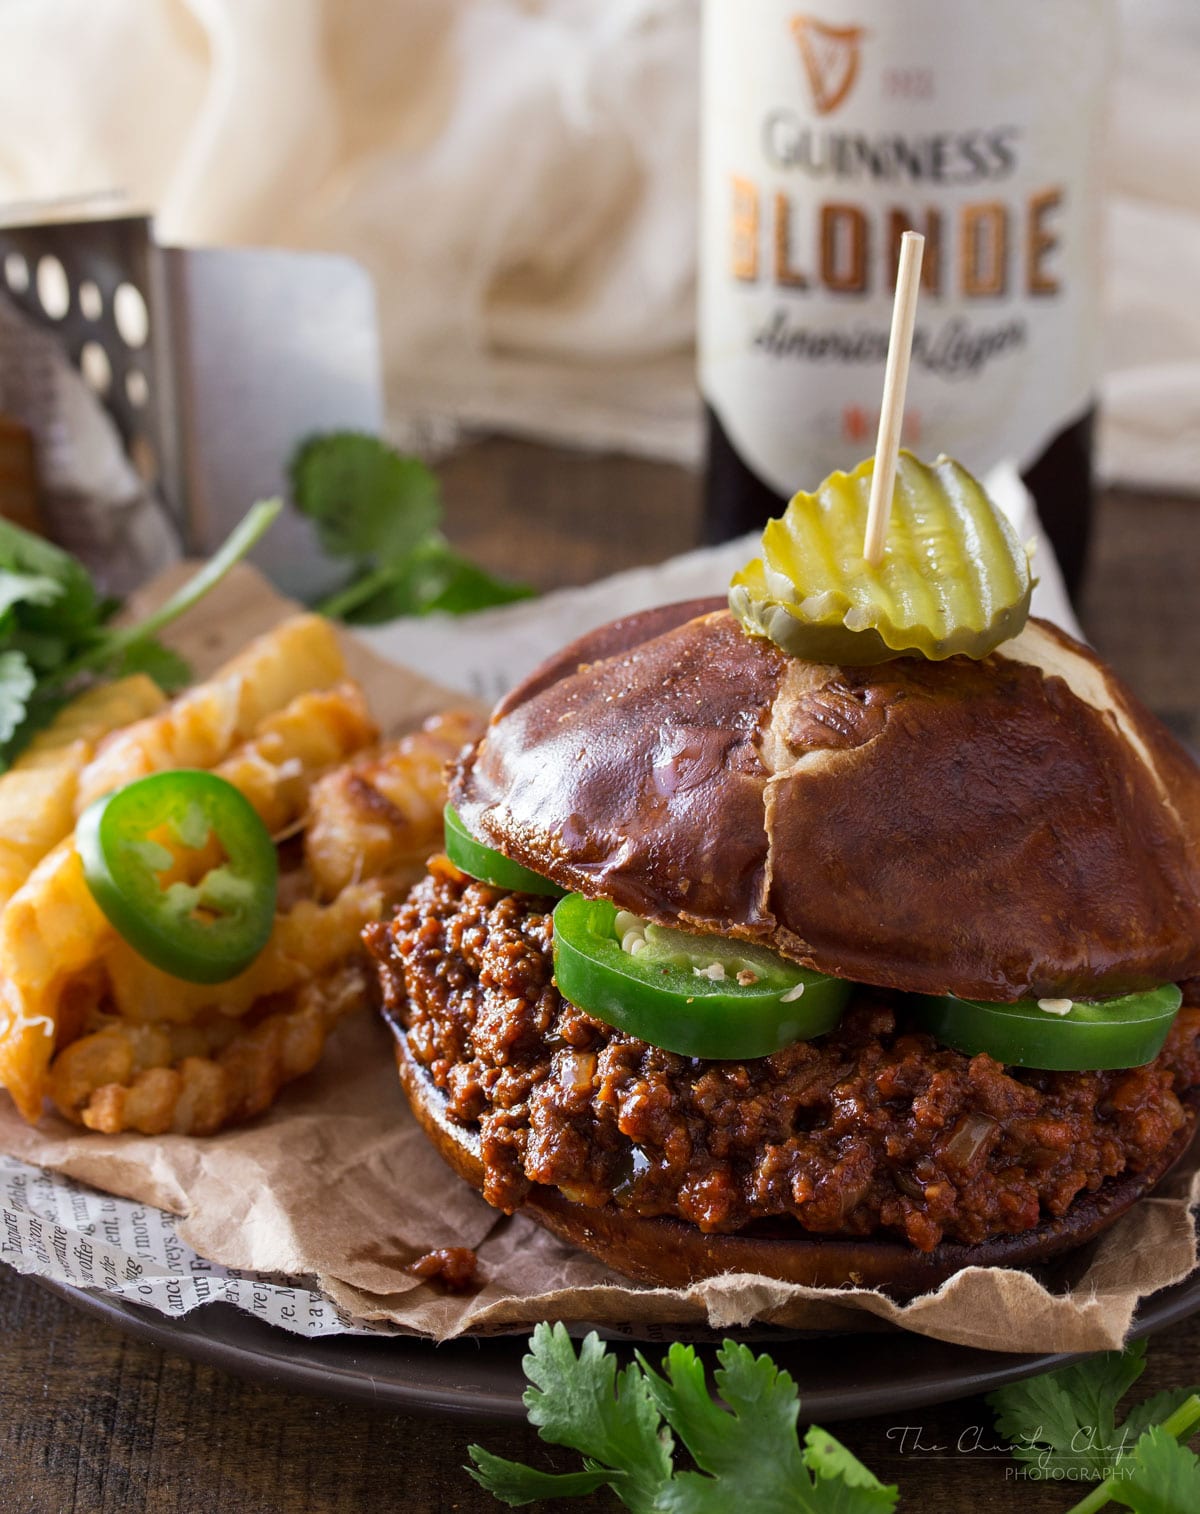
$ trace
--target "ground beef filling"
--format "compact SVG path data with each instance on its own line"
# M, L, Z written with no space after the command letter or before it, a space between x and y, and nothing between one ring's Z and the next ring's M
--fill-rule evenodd
M834 1033L745 1064L691 1059L654 1048L594 1019L561 997L552 982L551 917L533 900L468 880L444 859L438 859L390 924L371 928L369 945L380 964L387 1014L406 1030L411 1050L444 1095L452 1118L480 1132L488 1202L510 1212L533 1184L551 1185L582 1205L616 1203L642 1215L677 1215L708 1232L726 1233L789 1215L812 1233L845 1236L891 1233L926 1251L944 1239L970 1243L1031 1229L1110 1177L1151 1166L1193 1116L1179 1096L1200 1082L1200 1008L1184 1008L1160 1057L1147 1067L1105 1074L1008 1071L984 1054L967 1058L905 1027L901 997L861 989Z

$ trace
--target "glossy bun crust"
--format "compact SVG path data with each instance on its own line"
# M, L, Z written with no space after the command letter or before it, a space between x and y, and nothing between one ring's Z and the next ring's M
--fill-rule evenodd
M874 667L837 668L790 659L768 641L746 635L719 600L674 605L617 621L581 639L545 664L500 704L483 739L459 764L450 794L468 828L485 842L570 890L605 898L651 919L758 940L818 970L883 987L994 1000L1116 994L1200 974L1200 772L1178 744L1085 646L1037 619L984 661L902 659Z

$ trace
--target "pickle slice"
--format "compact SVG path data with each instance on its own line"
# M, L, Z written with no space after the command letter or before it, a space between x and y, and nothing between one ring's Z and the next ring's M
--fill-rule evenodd
M730 608L748 632L768 637L788 653L806 660L845 665L872 664L915 653L935 661L959 654L979 659L1019 632L1028 617L1033 584L1027 554L1008 520L992 504L977 481L952 459L941 457L930 467L904 450L899 457L892 507L882 561L873 568L862 556L874 459L866 459L850 473L835 472L813 493L796 493L781 518L770 521L764 530L762 554L734 576L729 593Z

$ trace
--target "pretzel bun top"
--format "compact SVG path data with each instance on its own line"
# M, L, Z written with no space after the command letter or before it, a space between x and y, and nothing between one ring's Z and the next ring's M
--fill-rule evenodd
M500 703L483 738L458 761L450 799L478 839L570 890L605 899L654 921L758 941L820 972L890 988L1002 1001L1031 997L1114 995L1200 974L1200 769L1089 649L1037 618L983 661L906 659L848 669L803 662L744 632L719 599L669 606L621 619L585 636L548 661Z

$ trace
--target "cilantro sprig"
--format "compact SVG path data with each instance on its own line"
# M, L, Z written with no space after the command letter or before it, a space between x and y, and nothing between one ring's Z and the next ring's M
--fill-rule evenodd
M1013 1457L1027 1465L1030 1477L1094 1480L1098 1485L1066 1514L1094 1514L1114 1503L1142 1514L1191 1514L1200 1508L1200 1460L1182 1443L1200 1424L1200 1387L1157 1393L1129 1410L1122 1422L1117 1417L1121 1402L1145 1369L1145 1342L1138 1342L1119 1352L1102 1353L1056 1371L1010 1385L988 1396L999 1432L1011 1443Z
M6 769L35 733L75 694L99 679L145 672L168 693L186 682L190 673L184 660L157 640L158 633L203 597L257 543L281 511L281 500L256 503L214 556L160 608L134 626L114 627L109 624L120 604L100 596L82 563L61 548L0 518L0 772Z
M795 1381L765 1355L755 1356L748 1347L727 1340L717 1353L716 1387L728 1409L713 1402L703 1366L692 1347L675 1342L657 1372L642 1356L623 1370L594 1332L583 1339L578 1354L563 1324L536 1327L523 1366L530 1385L523 1400L542 1440L580 1452L584 1470L554 1475L496 1456L477 1445L470 1446L470 1475L501 1501L515 1507L542 1499L585 1496L607 1486L633 1514L722 1514L736 1507L790 1514L885 1514L896 1506L897 1488L885 1486L830 1434L813 1426L801 1444L797 1428L800 1403ZM696 1470L676 1467L676 1443L688 1452Z
M545 1441L580 1453L581 1470L548 1473L471 1445L469 1474L501 1502L516 1507L544 1500L586 1497L607 1487L633 1514L724 1514L737 1507L767 1514L886 1514L898 1504L898 1487L881 1483L844 1445L816 1425L799 1437L800 1398L794 1380L771 1360L727 1339L719 1351L713 1378L720 1403L711 1394L703 1364L692 1347L674 1343L657 1371L640 1352L625 1369L593 1332L576 1349L563 1324L537 1326L523 1364L530 1385L524 1396L529 1419ZM1120 1405L1145 1368L1144 1342L1002 1388L989 1397L999 1431L1032 1477L1097 1484L1064 1514L1095 1514L1113 1504L1140 1514L1196 1514L1200 1509L1200 1461L1183 1442L1200 1426L1200 1388L1155 1393L1117 1418Z
M375 624L401 616L443 611L456 614L531 597L532 589L495 578L452 548L439 528L443 512L438 478L417 459L402 456L380 439L363 433L340 432L314 436L299 447L290 464L292 495L298 509L311 519L325 553L350 563L348 582L314 607L326 615L359 624Z

